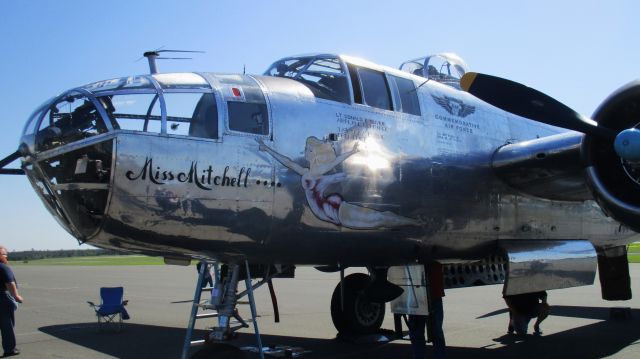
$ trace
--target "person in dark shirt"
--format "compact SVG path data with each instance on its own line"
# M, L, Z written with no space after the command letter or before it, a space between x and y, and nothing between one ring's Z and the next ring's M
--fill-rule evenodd
M16 355L20 353L16 346L16 340L14 331L15 321L14 313L17 308L17 303L22 303L23 299L18 292L17 283L13 272L8 263L8 253L6 247L0 246L0 278L3 284L0 288L3 293L0 294L0 330L2 338L2 344L4 351L4 357Z
M438 359L442 359L446 358L446 344L443 329L443 302L442 298L445 297L442 265L437 262L432 262L428 267L428 272L430 295L429 297L431 306L431 334L433 342L434 358ZM411 344L413 350L414 358L421 359L425 358L425 328L429 317L422 315L409 315L408 321L409 333Z
M511 334L515 331L518 335L526 335L528 328L529 321L533 318L537 318L534 327L534 335L542 335L540 327L541 322L549 315L550 308L547 302L547 294L545 290L540 292L527 293L515 295L504 296L504 300L509 308L510 320L509 322L508 333Z

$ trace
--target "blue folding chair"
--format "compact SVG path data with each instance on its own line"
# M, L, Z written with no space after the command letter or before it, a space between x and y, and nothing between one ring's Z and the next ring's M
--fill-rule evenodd
M117 331L121 330L123 318L125 320L130 318L125 308L129 301L123 299L123 287L102 287L100 289L101 305L96 305L89 300L88 303L95 311L98 321L98 330L100 331L102 326L111 325L109 324L117 325Z

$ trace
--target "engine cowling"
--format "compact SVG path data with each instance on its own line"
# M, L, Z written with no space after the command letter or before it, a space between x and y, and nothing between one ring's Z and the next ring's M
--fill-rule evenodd
M605 139L587 135L584 139L582 145L582 153L586 164L587 182L596 200L607 214L635 231L640 232L640 163L621 159L617 154L611 142ZM611 129L618 133L631 128L640 128L640 81L635 81L620 88L606 99L596 110L592 118L601 126Z

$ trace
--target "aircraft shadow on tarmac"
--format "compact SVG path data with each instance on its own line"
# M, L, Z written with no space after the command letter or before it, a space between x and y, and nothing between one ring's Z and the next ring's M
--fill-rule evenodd
M607 308L562 306L555 306L549 320L558 320L558 316L578 317L603 320L595 323L540 337L528 335L524 338L506 334L492 340L496 343L477 348L463 347L447 347L448 358L472 358L476 359L493 358L600 358L612 355L640 339L640 326L637 319L619 320L608 320L609 312ZM94 324L77 323L73 324L42 327L41 331L62 340L118 358L179 358L184 338L185 330L181 328L154 326L125 323L122 332L103 331L98 333ZM335 339L320 339L285 336L263 335L262 340L265 346L283 345L302 348L312 351L303 358L411 358L411 351L407 341L396 341L389 343L355 344ZM232 343L218 345L201 352L192 349L192 359L217 358L258 358L257 354L239 351L238 347L255 346L255 337L251 334L242 333ZM632 308L632 318L640 318L640 310ZM206 333L201 330L195 333L194 338L202 338ZM427 358L433 357L428 349Z

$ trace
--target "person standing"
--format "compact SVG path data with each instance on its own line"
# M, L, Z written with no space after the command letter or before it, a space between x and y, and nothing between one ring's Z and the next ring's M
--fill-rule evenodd
M414 359L423 359L425 356L425 328L427 324L427 320L430 320L430 333L433 344L434 358L438 359L442 359L446 358L446 344L443 329L443 320L444 314L443 309L444 285L442 265L437 262L433 262L427 267L428 285L428 297L430 305L430 316L416 315L409 315L408 323L410 340L414 355Z
M196 266L197 272L200 273L203 269L204 271L204 279L201 284L201 288L212 287L213 287L213 281L211 275L210 268L210 264L204 261L199 261ZM203 268L204 265L204 270Z
M8 253L6 247L0 246L0 278L3 284L2 291L5 292L0 295L0 330L2 338L2 344L4 351L4 357L17 355L20 353L16 346L16 342L14 330L15 322L15 311L17 308L17 303L22 303L23 299L18 292L17 283L13 272L8 263Z

